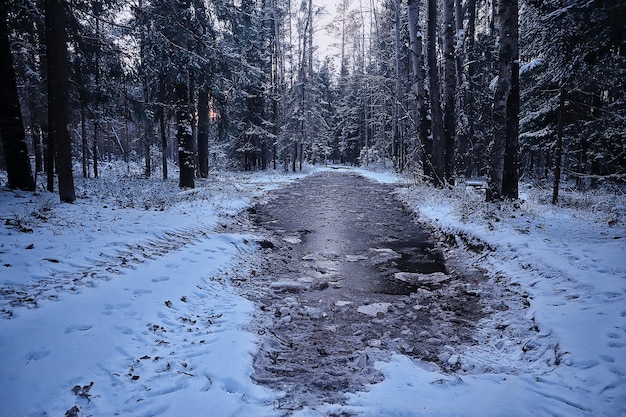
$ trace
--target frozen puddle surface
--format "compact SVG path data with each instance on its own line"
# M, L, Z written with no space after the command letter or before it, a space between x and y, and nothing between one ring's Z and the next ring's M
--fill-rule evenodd
M347 393L365 389L366 385L381 382L383 374L376 364L377 360L390 361L394 352L438 363L450 371L461 367L460 361L448 360L456 354L459 344L472 343L475 325L483 315L478 293L484 280L475 270L450 272L444 262L444 257L429 235L416 224L411 214L395 196L395 187L375 183L356 175L325 172L307 178L273 193L269 202L256 206L250 215L251 229L268 237L275 245L245 261L240 271L242 292L259 305L252 327L259 332L262 343L254 362L254 381L285 393L278 403L281 410L298 410L329 403L344 404Z

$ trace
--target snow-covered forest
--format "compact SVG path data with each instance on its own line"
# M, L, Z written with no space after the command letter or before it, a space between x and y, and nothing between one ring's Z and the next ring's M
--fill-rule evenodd
M624 4L617 0L598 2L578 1L413 1L329 2L268 0L264 1L139 0L131 1L3 1L2 79L4 120L23 120L2 136L12 186L32 189L28 171L47 174L47 189L54 190L55 161L63 200L73 200L71 161L80 162L82 177L99 177L101 160L143 161L146 176L168 177L167 160L180 166L180 187L193 187L195 177L205 178L211 168L300 170L304 163L338 162L366 166L373 162L389 163L396 172L409 172L440 186L473 177L490 177L490 190L497 195L516 197L518 178L558 185L559 179L574 180L581 190L605 178L622 179L625 165ZM21 163L27 149L34 158L32 169Z
M626 416L626 81L626 4L619 0L334 0L3 0L0 7L0 415L7 416L389 416Z

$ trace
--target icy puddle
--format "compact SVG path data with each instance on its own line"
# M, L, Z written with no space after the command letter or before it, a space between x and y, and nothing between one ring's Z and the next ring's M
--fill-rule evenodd
M475 272L453 273L446 267L443 256L428 234L422 230L399 200L395 198L393 187L372 182L356 175L325 172L304 179L290 186L273 192L268 203L256 205L249 213L250 227L254 233L265 235L273 243L251 259L247 259L241 271L242 291L260 306L250 330L260 334L261 348L255 358L253 379L260 384L286 392L277 407L286 410L294 410L326 403L343 403L346 393L362 389L367 384L382 380L382 374L374 366L375 361L389 359L394 351L434 363L446 369L458 369L454 346L471 343L475 324L483 315L475 289L482 278Z

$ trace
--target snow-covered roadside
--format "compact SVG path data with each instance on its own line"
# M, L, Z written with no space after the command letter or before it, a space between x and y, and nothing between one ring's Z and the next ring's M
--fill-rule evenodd
M238 295L229 281L220 278L237 256L255 248L250 236L224 233L220 227L255 198L298 176L218 174L194 190L178 191L176 184L114 175L103 178L96 180L77 180L78 200L72 205L57 203L58 196L0 190L0 283L1 293L0 344L0 408L2 416L85 415L103 416L186 415L253 416L276 415L271 402L281 394L251 384L252 355L256 348L256 337L242 329L248 322L254 305Z
M297 176L256 174L244 176L219 174L190 191L178 191L176 185L123 177L78 182L80 198L75 205L59 204L55 195L38 195L0 190L0 373L0 409L3 416L215 415L220 416L346 415L365 416L626 416L626 263L625 201L623 196L594 202L601 210L557 208L541 203L533 190L527 191L520 207L486 205L474 190L448 191L414 187L402 192L404 200L451 242L469 248L467 254L486 271L498 290L481 296L494 313L482 322L476 345L441 355L440 360L459 365L456 374L445 373L432 363L421 363L396 353L391 361L376 363L386 380L349 395L347 405L333 404L291 412L275 409L274 403L283 394L251 384L252 360L258 338L246 330L254 307L227 279L232 262L241 254L253 250L252 236L228 233L220 225L257 198ZM391 174L357 170L366 177L388 183L407 183ZM527 308L507 307L510 299Z
M471 189L448 191L417 187L402 191L402 197L426 223L431 223L441 233L478 252L473 260L511 297L526 300L526 313L503 306L482 322L476 345L454 355L461 367L455 375L445 374L433 363L417 363L397 353L391 362L377 364L386 377L382 383L369 386L365 391L349 395L349 406L330 405L316 410L302 410L299 417L341 411L366 416L586 416L626 416L626 253L626 197L615 195L581 209L557 208L538 202L538 193L530 189L523 195L524 203L514 206L504 204L500 207L483 203L481 194ZM364 176L383 182L402 181L390 175L361 171ZM495 307L501 294L483 294ZM591 211L603 203L602 210Z

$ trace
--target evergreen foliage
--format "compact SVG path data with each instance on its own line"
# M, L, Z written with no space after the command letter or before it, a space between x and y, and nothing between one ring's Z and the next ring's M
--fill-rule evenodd
M146 177L158 172L155 159L160 157L162 177L167 178L168 160L178 164L181 187L193 187L195 176L208 177L213 167L249 170L281 169L297 171L305 163L379 164L410 173L442 187L466 178L491 176L504 165L512 168L502 173L508 191L496 189L496 197L515 197L518 177L537 182L574 178L579 187L588 187L603 179L623 181L626 170L626 29L626 7L620 0L519 1L519 58L513 58L508 65L519 66L519 114L507 113L507 124L497 117L511 87L502 84L503 38L518 25L497 18L507 0L484 2L472 0L390 0L356 4L338 1L337 14L328 28L321 25L324 10L309 0L137 0L54 1L64 8L70 114L67 119L70 142L63 160L81 161L83 176L98 176L98 162L110 158L144 161ZM57 98L57 84L49 82L44 0L8 0L3 5L20 106L25 145L34 157L35 172L48 172L48 189L54 189L54 159L60 156L50 131L48 97ZM315 39L325 30L336 40L337 56L319 56ZM504 132L514 140L494 149Z

